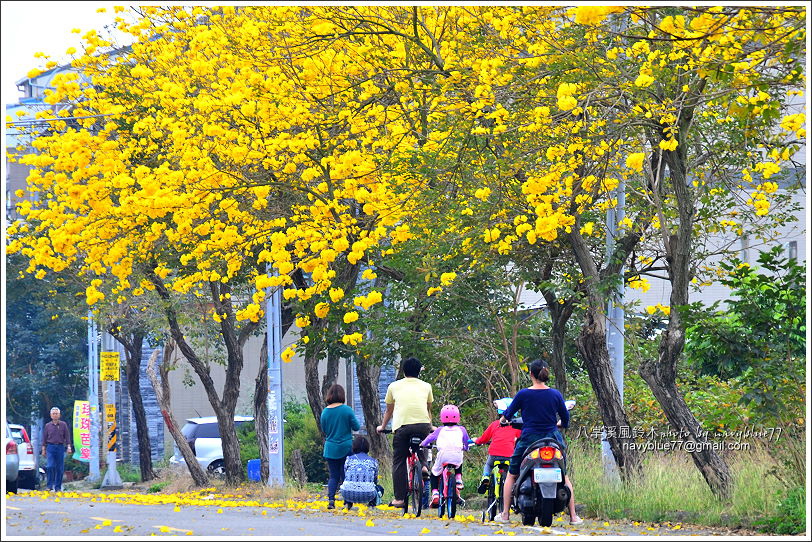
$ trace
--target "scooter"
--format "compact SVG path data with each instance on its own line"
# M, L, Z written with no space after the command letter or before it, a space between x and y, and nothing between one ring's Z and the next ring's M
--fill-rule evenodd
M566 509L571 497L571 492L564 482L566 471L566 451L555 438L544 438L536 441L527 448L522 458L519 474L513 488L513 509L521 515L523 525L533 525L537 517L540 526L551 527L554 515ZM575 406L575 400L569 400L564 402L569 411Z

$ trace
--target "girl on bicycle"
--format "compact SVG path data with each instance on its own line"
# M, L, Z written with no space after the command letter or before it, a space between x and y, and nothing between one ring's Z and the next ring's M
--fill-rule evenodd
M507 425L500 424L499 417L486 428L481 436L474 440L474 444L479 445L490 443L488 450L488 457L483 468L482 479L477 489L478 493L483 494L487 492L490 484L490 477L494 462L498 460L509 461L514 451L515 443L522 431L511 424ZM500 418L505 409L510 405L512 398L504 398L493 401L498 413Z
M459 424L460 420L460 413L458 407L454 405L444 405L440 413L440 420L443 425L439 427L422 441L421 446L427 447L436 442L437 454L431 469L431 487L432 493L430 505L434 507L439 506L439 477L445 464L451 464L455 466L457 471L456 478L456 485L460 490L463 486L462 475L462 468L463 452L468 450L469 435L465 427Z

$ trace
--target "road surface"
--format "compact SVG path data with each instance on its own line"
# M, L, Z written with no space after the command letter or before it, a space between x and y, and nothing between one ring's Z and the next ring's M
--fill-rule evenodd
M419 537L446 536L478 537L484 535L536 536L543 534L559 536L600 535L709 535L726 533L676 524L643 524L635 522L608 522L586 519L583 525L570 526L563 515L559 515L551 528L522 527L519 516L513 516L510 524L481 523L479 510L460 509L455 520L438 519L436 510L424 511L420 518L404 517L399 510L387 507L326 510L326 501L320 499L267 501L240 495L226 495L207 492L160 494L91 491L52 493L21 490L18 495L4 495L4 537L60 536L71 537L99 536L108 538L120 535L139 536L168 535L218 536L275 536L360 537L380 538L395 536Z

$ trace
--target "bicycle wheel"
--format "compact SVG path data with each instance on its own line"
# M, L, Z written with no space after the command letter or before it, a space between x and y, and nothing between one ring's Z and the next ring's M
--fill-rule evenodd
M423 494L424 484L422 476L422 466L420 462L416 461L409 474L411 478L410 487L410 505L411 513L418 517L420 516L422 509ZM404 508L404 513L406 509Z
M501 515L503 511L504 507L504 485L506 476L506 472L500 469L498 482L496 485L496 492L495 496L496 500L496 505L494 508L494 518L497 513Z
M447 494L447 469L443 469L439 481L439 491L440 499L438 507L438 517L442 518L444 515L446 506Z
M447 500L447 515L448 519L452 519L455 517L458 497L459 495L459 491L456 486L456 484L454 481L453 485L449 484L449 491L451 494Z
M501 492L499 487L496 486L493 473L490 474L491 481L488 490L487 502L488 510L487 518L489 521L493 521L497 513L501 508L501 504L499 501Z

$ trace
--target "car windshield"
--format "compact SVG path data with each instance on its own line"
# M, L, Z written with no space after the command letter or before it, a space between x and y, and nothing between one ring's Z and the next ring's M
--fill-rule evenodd
M17 429L12 428L11 431L13 440L18 444L24 443L24 439L21 431Z

